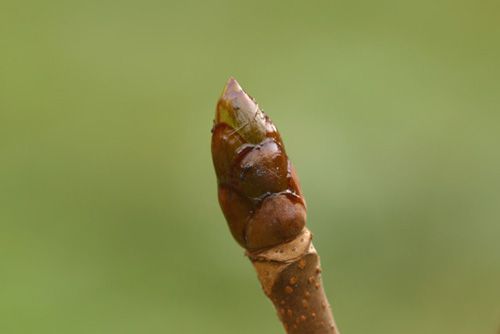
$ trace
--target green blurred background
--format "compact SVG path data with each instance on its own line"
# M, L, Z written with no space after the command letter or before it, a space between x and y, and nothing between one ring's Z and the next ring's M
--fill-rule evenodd
M217 203L215 178L210 153L210 132L217 99L229 77L233 76L260 104L277 125L299 174L308 205L309 221L322 261L326 288L340 329L345 334L494 333L500 326L500 80L500 3L496 1L175 1L30 1L0 1L0 333L92 334L97 333L284 333L242 249L233 241Z

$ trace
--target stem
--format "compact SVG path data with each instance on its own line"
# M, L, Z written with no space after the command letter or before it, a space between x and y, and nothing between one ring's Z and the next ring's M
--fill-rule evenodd
M323 288L319 256L312 243L312 234L307 228L292 241L261 251L247 252L247 255L252 262L260 280L264 292L273 303L278 315L287 333L312 334L335 334L339 333Z

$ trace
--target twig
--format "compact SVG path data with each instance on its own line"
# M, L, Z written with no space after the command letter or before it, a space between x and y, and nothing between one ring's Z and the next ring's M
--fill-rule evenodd
M272 122L257 105L256 101L247 94L232 77L228 82L218 102L212 137L212 154L218 182L218 195L220 204L234 238L244 248L256 271L264 292L273 303L287 333L304 334L339 334L322 285L319 257L312 243L312 233L305 227L306 217L306 206L295 169L287 157L281 137Z

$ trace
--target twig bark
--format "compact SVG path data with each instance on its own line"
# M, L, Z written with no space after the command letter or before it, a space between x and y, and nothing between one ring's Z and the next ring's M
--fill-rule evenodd
M324 291L321 275L322 270L320 266L319 256L312 243L312 234L307 228L290 242L272 247L268 249L254 252L246 252L252 262L260 280L264 293L270 298L287 333L314 334L339 334L338 330L333 317L332 312Z

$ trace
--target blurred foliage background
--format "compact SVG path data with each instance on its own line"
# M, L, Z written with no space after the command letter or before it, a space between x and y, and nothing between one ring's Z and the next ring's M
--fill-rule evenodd
M217 99L229 77L234 76L276 123L299 174L308 205L309 221L323 263L325 286L342 333L368 333L493 333L500 325L500 116L500 45L499 2L495 1L223 1L61 1L0 1L0 332L8 334L33 333L243 333L284 333L242 249L232 239L217 202L215 178L210 153L210 132Z

